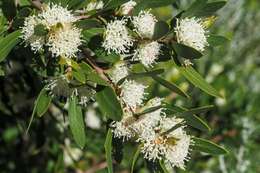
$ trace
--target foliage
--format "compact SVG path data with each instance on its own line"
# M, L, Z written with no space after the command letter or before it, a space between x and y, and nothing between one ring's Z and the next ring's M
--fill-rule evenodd
M90 11L83 11L92 2L79 0L67 1L51 1L69 8L81 18L74 24L81 29L83 44L79 47L80 51L75 57L69 58L61 56L53 57L47 47L37 52L32 52L26 42L22 41L20 30L27 16L39 13L40 1L31 2L26 0L19 1L0 1L2 12L0 26L0 74L1 92L0 111L3 124L0 129L1 135L0 163L3 172L15 172L19 170L25 172L70 172L70 170L86 170L90 172L119 172L124 170L136 172L153 171L167 171L163 161L149 161L143 158L140 152L141 144L132 141L124 142L113 135L112 121L120 121L124 115L125 108L120 99L120 85L129 79L143 82L149 86L147 100L157 96L165 99L162 105L168 117L174 116L184 118L188 127L195 142L191 157L195 159L200 158L217 158L208 155L226 154L227 150L212 142L219 142L215 140L206 140L218 133L223 134L220 128L212 122L215 111L220 111L221 117L230 113L230 107L217 109L209 112L210 118L200 116L212 108L211 103L215 96L217 100L224 100L224 95L214 88L201 76L207 76L207 72L200 69L211 70L205 65L212 63L214 55L210 49L217 50L217 54L224 54L224 51L212 48L228 42L225 37L217 35L218 26L214 35L210 35L208 39L210 46L206 51L202 52L181 43L176 40L175 28L178 20L187 17L191 18L195 16L202 18L207 29L214 23L217 10L225 5L226 1L210 2L198 0L191 4L187 4L176 0L152 1L139 1L131 13L135 16L142 10L152 8L152 13L156 14L159 7L171 6L176 15L169 16L167 20L156 22L153 37L144 39L137 34L131 24L127 23L132 36L141 41L156 41L162 44L161 54L154 65L148 67L138 61L134 61L130 58L124 60L131 67L130 74L116 82L111 79L111 70L123 59L115 52L109 53L101 46L106 36L106 25L116 17L122 19L121 10L124 0L114 0L104 1L104 9L94 9ZM226 75L222 75L213 83L220 91L234 87L232 84L223 87ZM152 107L133 114L139 116L154 112L162 107ZM45 28L38 25L33 31L39 36L46 36ZM201 163L194 165L192 158L186 169L196 172ZM243 103L238 101L234 103L237 109L241 108ZM190 81L189 90L185 87L186 81ZM205 119L209 120L212 130L208 135L210 128ZM209 154L206 155L197 154L196 150ZM169 130L173 131L180 127L176 125ZM83 95L88 100L81 104ZM187 60L192 61L195 65L186 64ZM172 69L178 74L171 75ZM54 81L59 87L51 85ZM232 64L226 64L231 70ZM184 172L178 168L176 172ZM130 52L135 52L133 47ZM180 106L180 102L186 104ZM203 75L198 73L197 68ZM203 94L202 91L209 95Z

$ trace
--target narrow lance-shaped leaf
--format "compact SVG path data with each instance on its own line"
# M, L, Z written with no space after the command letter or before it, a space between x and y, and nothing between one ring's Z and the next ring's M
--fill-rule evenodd
M83 117L81 107L78 105L78 101L76 96L71 96L71 97L69 100L69 104L68 113L69 123L71 131L76 143L78 144L80 148L84 148L86 141L85 129Z
M214 106L212 105L207 105L209 106L205 106L194 108L187 110L186 110L182 112L180 112L176 113L180 116L184 116L188 115L187 116L191 114L197 114L201 113L206 112L214 108Z
M226 154L229 152L226 149L212 142L201 138L194 137L192 138L195 143L195 145L191 147L195 150L196 150L207 153L213 155L217 155Z
M2 62L7 56L15 45L19 43L19 38L21 34L20 30L18 30L8 35L2 39L1 38L0 45L0 62Z
M141 151L141 145L139 145L133 157L131 167L131 173L135 172L134 171L135 164L138 159L139 156Z
M186 17L193 16L202 9L206 6L207 2L207 0L196 0L182 15L182 17Z
M153 39L156 40L161 38L165 36L169 31L169 26L166 22L162 21L158 21L155 26L154 30Z
M166 109L165 113L170 117L171 116L175 116L183 118L188 125L190 125L190 126L203 131L209 131L210 129L210 127L200 118L194 114L184 115L179 115L184 111L188 111L188 109L171 105L167 103L164 103Z
M194 85L210 95L217 97L222 97L216 89L214 88L209 84L203 78L194 68L190 66L186 67L181 67L176 65L177 68L181 73L187 79Z
M171 5L177 1L175 0L144 0L140 2L139 2L134 9L133 14L136 15L142 10L153 8L157 8L159 7Z
M189 98L189 95L187 94L181 89L176 85L173 83L171 83L167 81L162 78L157 76L153 76L152 78L156 81L163 86L176 93L180 95L181 96L188 98Z
M222 36L214 35L210 35L207 40L210 45L213 46L219 46L224 44L230 41L226 38Z
M108 0L108 2L105 6L105 9L112 9L117 7L128 1L129 0Z
M111 87L105 87L104 89L96 94L96 100L99 105L99 109L101 110L102 114L103 114L109 118L113 119L114 120L121 120L122 114L123 114L121 106L114 91Z
M153 112L163 107L164 106L156 106L154 107L148 108L143 111L139 113L134 114L134 116L139 117L139 116Z
M42 117L44 114L48 109L52 99L50 95L49 96L47 92L45 88L45 86L40 92L34 104L34 108L31 116L29 124L26 131L27 134L29 130L32 122L34 118L35 114L39 117Z
M118 82L117 84L119 85L123 83L126 79L135 79L145 77L152 77L156 75L158 75L164 73L164 70L162 69L159 69L150 71L138 73L132 73L127 76L119 81Z
M112 154L112 132L110 128L107 133L107 134L104 146L106 154L106 158L107 164L108 173L113 173L113 169Z
M203 54L195 49L191 47L178 43L174 43L173 46L174 49L178 56L188 59L197 59L203 56Z
M201 9L194 14L195 16L202 17L214 15L214 13L223 7L228 2L226 1L218 1L214 2L210 2L208 3Z

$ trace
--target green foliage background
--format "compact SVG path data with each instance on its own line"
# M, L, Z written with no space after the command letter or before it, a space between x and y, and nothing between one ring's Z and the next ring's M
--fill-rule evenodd
M202 58L195 66L206 79L225 96L225 100L208 96L192 86L181 77L171 64L165 64L173 69L165 75L165 79L178 83L184 90L188 90L194 100L188 101L170 93L162 87L155 83L152 92L160 94L177 105L188 107L194 107L215 104L217 108L200 116L208 121L212 131L208 134L197 132L201 137L205 137L223 145L231 152L225 156L216 156L202 155L193 151L186 171L177 170L177 172L228 173L255 173L260 172L259 162L260 158L259 136L260 128L260 71L259 67L260 45L260 10L260 3L256 0L229 0L226 6L219 13L219 17L216 24L212 29L212 33L228 37L231 41L223 46L214 49L208 50L208 56ZM75 172L79 169L97 172L107 172L104 164L105 160L104 147L106 133L105 124L99 129L87 127L86 148L81 152L73 142L69 142L70 131L63 119L61 105L53 104L44 118L34 120L28 136L25 133L33 107L33 103L42 87L41 79L34 72L30 70L32 62L25 56L33 56L29 48L19 48L23 50L13 50L9 56L11 60L6 64L1 63L0 74L6 73L6 77L0 77L0 172L6 173L11 172ZM120 151L116 151L115 155L122 159L122 164L115 172L127 172L130 166L130 162L135 152L130 144L123 144L119 141L114 141L114 145L125 150L123 157ZM157 14L162 14L166 20L171 13L175 13L174 8L168 7L155 10ZM138 158L135 170L137 172L147 172L142 161ZM180 5L184 8L193 1L180 1ZM11 10L4 11L5 7L1 6L4 13L13 16L15 12ZM94 106L88 109L93 111L97 114L102 115ZM73 157L72 161L65 161L68 155ZM3 27L9 27L3 25L0 29L0 34ZM21 1L26 5L26 1Z

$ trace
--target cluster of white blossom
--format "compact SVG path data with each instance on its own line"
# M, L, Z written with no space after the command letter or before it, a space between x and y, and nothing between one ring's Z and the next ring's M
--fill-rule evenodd
M127 76L131 74L130 67L122 59L110 70L109 75L111 80L119 89L118 99L120 100L123 107L123 117L121 121L115 121L111 123L111 126L114 136L123 140L124 141L131 139L133 139L142 146L141 151L146 159L152 161L164 159L166 164L170 165L172 167L178 167L184 169L185 165L185 161L189 158L189 147L192 141L190 136L186 134L183 123L185 123L183 119L174 117L168 118L165 115L162 101L163 99L155 97L145 103L146 89L148 87L132 79L128 79ZM132 60L138 61L146 67L152 67L156 62L161 52L160 51L162 44L153 39L154 29L157 19L148 11L142 11L136 16L130 17L134 28L133 31L137 34L139 38L136 38L130 34L128 26L128 18L124 17L120 20L117 19L107 24L106 30L105 32L103 46L108 53L114 52L122 56L125 55L127 57L133 55ZM121 6L121 13L124 15L130 15L137 2L129 1ZM188 32L188 36L185 33L177 34L181 43L186 39L192 31L185 31ZM131 53L131 49L136 42L137 44L137 48L132 55ZM183 26L180 29L176 30L182 32ZM138 39L145 40L138 43ZM176 126L176 129L172 129ZM185 42L184 44L189 44Z
M178 167L184 169L186 160L189 159L189 147L192 142L191 137L185 133L184 119L173 117L166 117L164 111L162 99L155 97L146 102L146 91L147 86L132 79L127 78L130 73L130 67L123 58L109 70L109 78L117 90L117 94L123 108L123 117L121 121L111 123L114 136L123 140L135 139L142 146L141 151L146 159L154 161L164 159L167 164L173 167ZM137 3L131 0L120 6L120 14L125 15L120 19L116 19L107 23L104 34L104 40L102 46L108 54L115 53L123 57L130 57L130 61L138 61L146 67L152 67L160 57L162 42L154 39L154 31L157 21L156 17L151 12L151 10L144 11L140 11L137 16L131 16L133 10ZM43 8L40 13L26 18L22 30L22 37L32 50L36 52L47 48L55 58L60 56L69 58L75 57L82 42L81 37L81 30L72 24L79 19L68 10L60 5L50 4ZM183 19L177 19L177 24L175 30L176 38L177 42L191 47L202 52L208 44L207 39L207 33L201 19L191 18L185 18ZM65 78L50 80L45 89L49 91L51 95L57 94L75 96L79 97L79 104L85 107L90 98L86 95L80 95L78 88L71 91ZM84 10L86 12L102 9L104 5L103 1L94 0L89 2L87 6ZM37 33L38 27L46 33L42 34ZM191 61L184 61L188 66Z
M22 28L22 39L25 40L26 44L30 45L32 50L36 52L42 50L45 45L51 53L53 57L63 56L68 58L76 56L76 54L79 50L78 48L81 44L82 40L81 39L81 30L74 26L73 24L77 19L70 11L63 7L55 4L50 4L43 7L42 10L39 14L27 17ZM42 30L46 31L46 33L37 33L37 27L41 27L41 31Z
M150 11L142 11L137 15L139 16L134 16L132 21L135 28L135 30L141 37L146 38L152 38L154 33L155 23L156 25L157 20L154 15L151 14Z
M133 17L131 21L134 27L133 31L137 33L141 39L148 39L145 44L142 42L134 52L133 60L137 60L141 62L144 66L148 67L152 67L152 64L154 64L158 58L160 54L160 49L161 45L156 41L152 40L154 32L154 28L157 21L154 15L149 12L151 11L141 11L138 15ZM107 24L104 41L102 45L108 53L114 52L118 54L123 55L129 54L131 49L135 42L137 42L138 38L136 39L131 35L127 26L128 20L130 18L124 17L120 20L117 19ZM121 6L122 14L127 15L131 12L136 4L136 1L129 1Z
M191 47L199 51L204 51L206 46L208 46L207 37L207 32L204 27L202 22L201 19L191 18L185 18L183 19L178 19L177 21L177 25L175 29L175 31L177 39L178 42Z
M190 136L184 131L184 126L181 126L169 132L169 130L180 123L183 123L183 119L173 117L171 118L167 118L162 107L162 99L156 97L149 100L145 105L144 102L146 93L145 92L145 86L133 80L128 80L126 79L122 84L118 86L121 90L119 97L124 107L124 113L121 121L115 121L110 124L113 130L114 137L120 138L124 141L131 139L135 139L142 146L141 151L146 159L154 161L164 159L166 163L172 167L175 166L184 169L184 164L188 157L191 140ZM120 62L113 67L110 76L112 80L115 84L129 74L129 71L127 67L124 63ZM156 108L150 112L142 113L152 108Z
M137 4L135 1L131 0L125 3L121 6L121 13L124 15L129 15L129 13L131 13L134 8Z
M154 41L147 44L143 44L139 46L140 47L136 50L135 57L134 55L133 59L139 60L143 65L147 67L151 67L156 61L157 60L159 55L160 55L160 49L161 45L158 42Z
M129 49L133 44L133 39L130 35L126 26L127 20L125 17L124 19L120 20L116 20L109 23L107 25L105 33L105 39L102 45L108 52L108 53L112 53L110 52L113 51L118 54L124 54L129 53Z
M90 1L86 8L85 9L86 13L87 12L94 10L99 10L103 8L104 6L104 2L102 0L100 1Z

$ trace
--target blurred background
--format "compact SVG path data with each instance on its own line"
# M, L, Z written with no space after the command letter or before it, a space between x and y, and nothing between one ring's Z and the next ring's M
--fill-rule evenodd
M207 50L206 56L194 63L195 68L216 88L224 95L225 99L214 98L202 92L188 83L170 64L162 64L172 69L165 74L166 79L178 84L192 96L192 101L183 99L156 85L151 88L151 92L162 97L179 106L192 107L214 104L216 108L209 112L200 116L207 121L212 129L209 134L195 132L195 134L211 140L223 146L231 152L226 156L211 156L191 151L191 159L188 163L186 171L176 170L174 172L205 173L260 173L260 167L260 49L260 0L229 0L226 6L220 11L215 25L209 29L211 33L227 37L231 41L217 48ZM47 114L42 119L35 119L28 135L24 134L29 121L34 101L42 87L40 80L30 65L32 63L24 56L30 53L29 49L23 48L24 54L16 54L16 50L10 54L8 64L0 66L6 71L5 77L0 76L0 173L19 172L45 173L54 172L73 172L98 173L106 172L106 165L103 146L106 132L104 119L98 110L96 105L90 105L86 110L85 118L87 127L87 144L84 150L78 149L72 140L66 119L63 115L63 109L57 104L52 104ZM124 156L117 150L115 154L121 156L122 161L116 172L128 173L130 162L134 152L131 142L130 144L124 144ZM154 14L160 14L165 21L176 12L174 7L166 7L155 10ZM144 167L144 162L140 158L136 165L135 172L148 172ZM186 9L192 0L178 0L181 8ZM118 140L113 144L120 148L123 144Z

